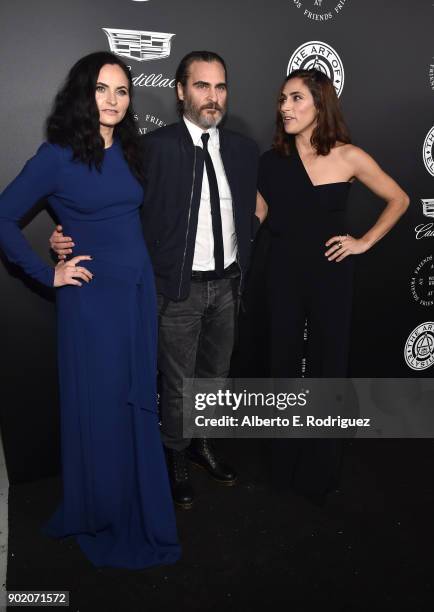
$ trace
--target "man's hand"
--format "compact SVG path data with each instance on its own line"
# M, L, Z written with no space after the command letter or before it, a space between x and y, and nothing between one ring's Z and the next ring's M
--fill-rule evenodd
M70 237L65 237L63 234L63 229L61 225L57 225L49 240L51 249L57 254L59 260L65 260L67 255L72 253L72 249L75 245Z

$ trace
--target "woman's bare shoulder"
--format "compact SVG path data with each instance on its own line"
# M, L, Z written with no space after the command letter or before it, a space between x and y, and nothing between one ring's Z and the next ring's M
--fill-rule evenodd
M350 143L342 143L338 142L333 149L338 156L344 161L350 163L361 161L369 156L363 149Z
M375 164L375 160L365 151L361 148L352 144L340 143L333 150L336 156L336 160L348 166L352 172L360 171L360 169L365 168L374 164Z

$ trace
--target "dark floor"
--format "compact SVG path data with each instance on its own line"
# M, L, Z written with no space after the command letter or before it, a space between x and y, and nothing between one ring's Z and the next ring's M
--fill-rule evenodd
M430 440L347 440L340 488L332 493L324 507L319 507L292 493L274 493L269 486L266 440L224 440L220 445L239 470L240 481L237 487L225 488L211 481L204 472L195 469L193 474L198 494L196 506L190 511L178 512L178 522L184 557L176 565L137 571L93 568L72 540L52 541L40 535L39 527L54 509L60 488L59 480L47 480L11 487L9 505L10 520L8 589L70 590L70 611L189 611L270 610L278 606L294 612L315 610L343 612L386 611L432 612L434 608L434 442Z

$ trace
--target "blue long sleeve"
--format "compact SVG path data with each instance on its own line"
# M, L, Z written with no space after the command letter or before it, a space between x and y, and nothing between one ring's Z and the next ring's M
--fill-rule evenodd
M25 165L21 172L8 186L0 196L0 246L9 261L21 267L25 273L45 285L52 287L54 280L54 267L47 264L33 251L18 225L23 216L42 198L53 194L56 188L60 165L60 153L59 148L48 143L43 143L39 148L36 154Z

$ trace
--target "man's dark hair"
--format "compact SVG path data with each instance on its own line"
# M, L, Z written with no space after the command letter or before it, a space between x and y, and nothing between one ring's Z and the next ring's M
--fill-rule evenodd
M223 67L225 74L225 78L227 81L227 70L225 62L221 56L214 52L208 51L192 51L182 58L175 73L175 84L180 83L185 88L189 74L189 68L194 61L215 62L219 62ZM184 105L183 101L179 99L176 87L177 105L178 112L182 117L183 113Z

